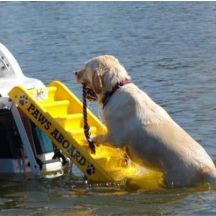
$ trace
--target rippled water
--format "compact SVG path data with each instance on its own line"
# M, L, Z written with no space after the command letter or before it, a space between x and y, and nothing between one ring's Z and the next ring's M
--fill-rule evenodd
M46 84L55 79L63 81L76 95L81 96L81 89L75 82L72 72L77 70L91 57L102 54L112 54L118 57L133 78L135 83L169 111L172 117L196 139L201 142L212 158L216 160L216 60L216 2L210 2L72 2L0 2L0 41L8 47L16 57L26 75L41 79ZM216 215L216 191L205 186L197 188L168 190L158 192L130 191L121 187L107 187L86 185L70 176L52 180L34 179L26 177L1 176L0 181L0 215L205 215ZM90 107L97 113L96 105Z

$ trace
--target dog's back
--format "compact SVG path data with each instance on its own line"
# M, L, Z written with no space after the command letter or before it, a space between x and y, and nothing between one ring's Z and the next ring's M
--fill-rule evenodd
M168 185L173 186L183 186L195 184L202 179L202 170L205 166L212 170L215 170L214 163L200 144L199 144L176 123L171 118L163 108L158 105L145 93L133 84L129 84L121 88L111 99L104 111L105 120L108 127L114 143L120 146L127 145L129 150L129 153L133 160L154 166L164 171Z

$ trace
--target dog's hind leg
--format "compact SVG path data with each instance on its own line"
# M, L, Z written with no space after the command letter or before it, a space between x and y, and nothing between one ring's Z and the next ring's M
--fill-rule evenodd
M216 168L213 167L213 168L206 167L202 169L202 175L205 181L206 181L215 186L216 186Z

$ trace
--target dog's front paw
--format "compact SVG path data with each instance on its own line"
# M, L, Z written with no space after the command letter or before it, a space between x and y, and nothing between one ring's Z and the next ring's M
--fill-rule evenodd
M96 136L92 138L92 141L95 143L93 144L97 144L95 145L99 144L100 140L98 136Z
M108 141L108 136L104 135L100 135L93 137L93 139L92 139L95 144L97 145L102 144Z

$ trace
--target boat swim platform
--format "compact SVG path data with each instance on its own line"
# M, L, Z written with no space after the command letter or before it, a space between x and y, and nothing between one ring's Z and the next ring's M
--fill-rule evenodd
M79 168L86 178L91 183L96 183L125 182L126 184L133 185L139 188L148 189L157 189L162 188L164 180L163 175L160 171L154 170L147 167L142 167L130 160L124 150L109 143L96 145L96 153L92 154L85 137L83 128L84 124L83 117L82 102L62 83L58 81L54 81L44 88L36 88L28 90L22 86L16 86L9 92L9 96L14 103L24 112L27 117L51 139L54 145ZM90 130L91 136L102 135L107 133L107 129L97 117L88 109L88 123L90 126Z

